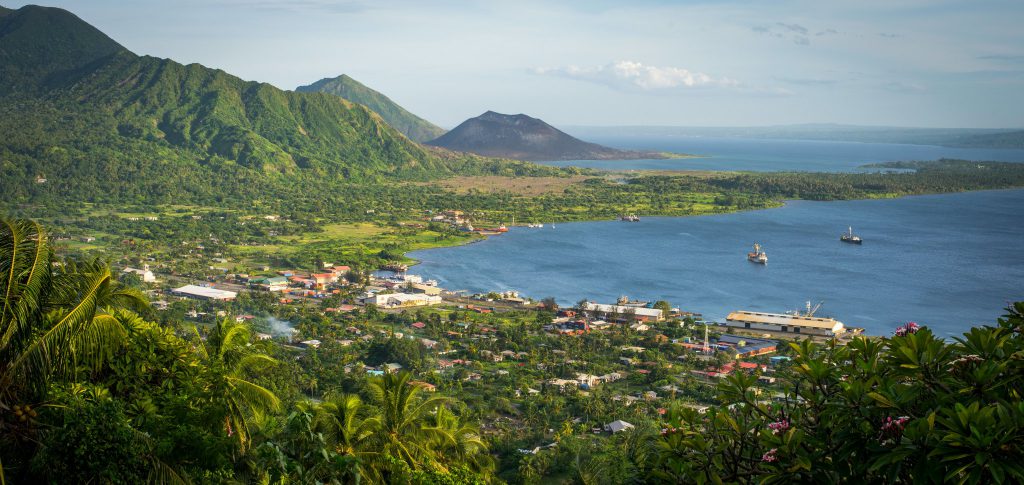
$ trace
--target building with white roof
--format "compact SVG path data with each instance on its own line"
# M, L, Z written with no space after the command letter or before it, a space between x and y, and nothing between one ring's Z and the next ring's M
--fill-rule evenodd
M228 301L232 300L237 296L236 292L217 289L209 287L194 285L186 285L179 288L172 289L172 293L176 295L205 300L221 300Z
M443 299L439 296L423 294L394 293L392 294L378 294L370 295L361 299L363 304L373 304L382 308L392 308L435 305L442 303Z
M631 316L638 321L660 321L664 320L664 312L660 309L619 305L600 304L591 302L587 302L586 306L582 309L593 316L599 316L608 320L617 321L627 321Z
M614 433L620 432L625 430L634 428L634 425L625 421L621 420L617 420L605 425L605 430Z
M154 275L150 269L148 264L145 264L142 269L127 267L123 270L123 273L134 273L139 275L143 282L148 283L153 283L157 281Z

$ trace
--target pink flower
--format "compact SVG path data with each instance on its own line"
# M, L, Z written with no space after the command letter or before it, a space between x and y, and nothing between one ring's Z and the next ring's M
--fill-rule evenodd
M894 334L899 337L902 337L907 335L916 333L921 327L915 322L909 322L897 328Z
M905 415L894 419L890 416L885 419L880 427L880 434L879 439L882 444L898 442L902 435L906 424L911 419Z
M768 424L768 429L772 431L772 434L777 436L786 432L790 428L790 424L787 420L783 419L782 420Z
M762 462L770 463L775 462L778 460L777 452L777 448L773 448L763 454L762 458Z

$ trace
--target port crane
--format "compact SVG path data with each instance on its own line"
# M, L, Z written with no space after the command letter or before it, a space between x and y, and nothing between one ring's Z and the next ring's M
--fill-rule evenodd
M805 316L808 317L813 317L814 315L820 308L823 305L824 301L821 301L812 307L812 303L808 300L806 303L806 308L807 310Z

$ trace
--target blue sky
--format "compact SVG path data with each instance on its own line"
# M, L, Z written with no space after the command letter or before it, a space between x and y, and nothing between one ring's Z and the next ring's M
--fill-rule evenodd
M48 5L69 9L135 52L223 69L244 79L263 81L287 90L344 72L387 95L413 112L447 128L487 110L527 114L561 125L639 125L728 126L822 123L942 127L1024 127L1024 2L1018 0L698 1L591 1L239 0L53 0ZM0 0L0 4L15 8L23 4Z

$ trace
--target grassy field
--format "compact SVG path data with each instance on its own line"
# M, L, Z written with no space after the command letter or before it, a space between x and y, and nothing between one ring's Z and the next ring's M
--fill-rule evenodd
M521 196L529 197L559 193L569 186L583 182L592 176L578 175L569 177L514 177L492 176L460 176L431 183L456 193L463 194L475 191L483 193L509 192Z
M263 260L272 255L318 254L330 259L353 257L358 259L365 255L376 253L388 247L396 247L405 252L431 248L464 244L483 238L475 234L444 234L411 226L391 227L369 223L357 223L353 224L331 224L323 226L323 232L307 233L300 236L282 236L274 238L272 243L250 246L236 245L230 246L232 253L239 257L253 262Z

